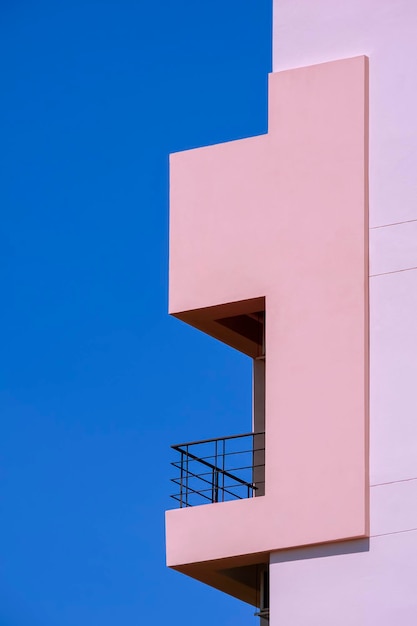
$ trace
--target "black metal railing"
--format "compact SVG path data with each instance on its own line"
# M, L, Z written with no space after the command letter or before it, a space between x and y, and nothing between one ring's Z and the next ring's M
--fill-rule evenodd
M260 618L260 624L269 624L270 615L270 611L269 608L264 608L254 613L254 616Z
M172 481L177 487L177 491L171 497L179 503L180 508L202 504L222 502L231 500L248 498L259 495L263 495L265 490L265 432L257 432L192 442L175 445L171 447L179 456L172 464L178 472Z

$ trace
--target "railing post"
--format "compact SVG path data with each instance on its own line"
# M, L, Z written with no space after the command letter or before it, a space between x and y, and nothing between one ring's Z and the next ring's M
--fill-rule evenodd
M225 497L225 493L224 489L225 487L225 467L226 447L226 439L224 439L223 442L222 466L222 500L224 503Z
M180 508L183 508L183 488L184 468L184 455L181 449L180 454L181 452L180 471Z
M217 469L213 469L213 475L212 477L213 481L213 485L212 494L213 494L212 498L213 502L217 503L218 501L218 491L219 473Z
M218 440L216 440L215 443L215 459L214 464L215 468L213 472L213 502L218 502L218 448Z
M189 450L189 446L187 444L186 449L186 466L185 481L186 485L185 486L185 493L186 505L188 508L189 488L189 453L188 455Z

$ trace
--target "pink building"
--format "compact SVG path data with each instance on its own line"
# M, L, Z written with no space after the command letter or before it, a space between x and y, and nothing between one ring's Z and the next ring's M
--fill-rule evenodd
M170 256L170 313L253 358L253 424L252 433L177 446L178 460L177 491L178 508L166 512L167 565L253 605L263 624L274 626L368 626L417 625L417 90L417 2L408 0L274 0L274 71L269 78L269 129L266 135L175 154L171 158Z

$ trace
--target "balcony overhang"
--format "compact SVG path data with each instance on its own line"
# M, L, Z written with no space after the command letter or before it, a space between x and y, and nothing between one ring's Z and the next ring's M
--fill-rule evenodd
M262 296L237 302L231 302L205 308L179 312L172 315L198 329L249 356L254 358L258 356L260 339L256 327L256 321L251 316L265 311L265 298Z
M244 307L257 302L266 312L266 344L268 348L266 375L266 496L239 501L219 503L166 512L167 565L239 597L251 597L235 568L255 566L271 552L306 545L366 537L369 531L368 436L368 137L367 58L358 57L272 74L269 83L269 134L180 153L171 156L170 290L169 303L170 313L253 357L254 348L249 339L217 320L245 313Z
M269 553L260 553L231 558L221 559L212 561L172 567L178 571L232 596L255 607L259 606L259 573L262 567L269 564Z

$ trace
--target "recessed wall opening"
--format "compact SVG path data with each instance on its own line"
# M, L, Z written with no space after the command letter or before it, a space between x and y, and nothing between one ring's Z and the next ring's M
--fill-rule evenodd
M255 497L265 495L265 378L266 356L265 333L265 309L233 316L217 319L216 322L253 343L252 350L253 368L252 381L252 430L255 434L253 442L253 481L256 486L254 493Z
M179 502L180 507L194 506L200 504L261 496L265 495L265 370L266 366L265 313L265 297L237 302L181 313L177 317L252 358L252 422L250 434L247 427L241 430L246 434L230 435L203 441L195 441L172 446L179 456L173 464L179 473L172 481L180 488L172 497Z
M242 586L242 590L246 588L247 592L245 600L257 608L255 616L260 618L259 622L260 626L267 626L269 623L269 564L266 562L237 567L221 570L219 573L228 577Z
M252 342L255 353L254 358L265 358L265 311L263 310L258 311L217 319L216 322L238 334Z

